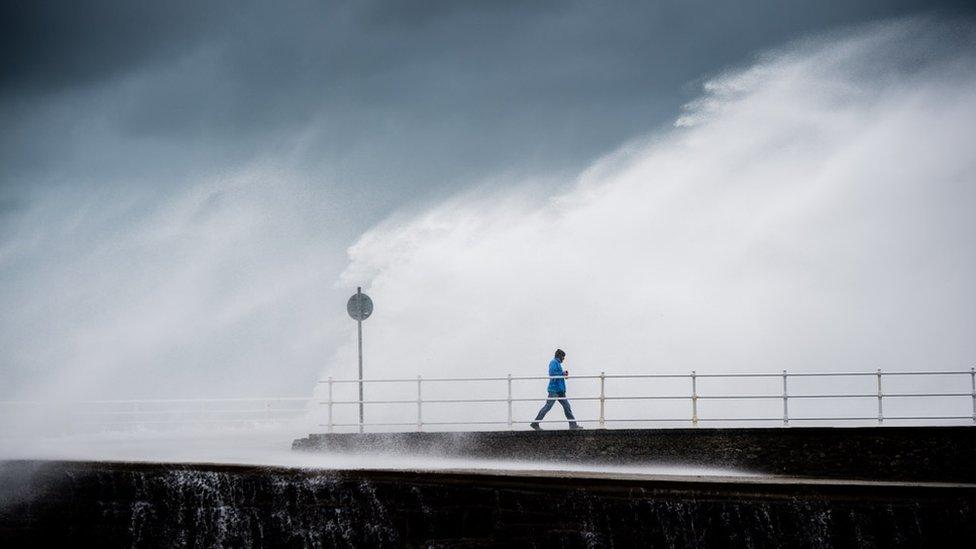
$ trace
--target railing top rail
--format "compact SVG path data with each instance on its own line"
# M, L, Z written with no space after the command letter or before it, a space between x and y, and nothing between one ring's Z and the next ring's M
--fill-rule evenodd
M562 376L531 375L527 376L459 377L420 377L425 382L472 382L520 380L575 379L629 379L652 378L688 378L693 375L697 378L782 378L784 375L788 377L833 377L856 376L912 376L959 375L972 375L972 370L907 371L906 371L871 370L873 371L801 372L791 372L787 371L769 372L700 373L696 372L678 373L633 373L593 374ZM318 380L318 383L374 383L416 383L419 377L408 378L373 378L361 379L338 378Z
M878 376L876 375L888 376L939 375L970 375L974 372L970 370L923 371L898 371L877 370L868 372L799 372L793 373L787 372L788 377L813 377L818 376L822 377L839 376Z

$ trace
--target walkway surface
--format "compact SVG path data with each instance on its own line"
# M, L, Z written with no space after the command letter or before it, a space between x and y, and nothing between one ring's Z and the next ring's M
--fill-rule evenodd
M294 441L293 448L305 451L360 455L463 457L480 459L519 460L592 466L658 467L673 466L731 471L758 476L828 478L919 482L976 483L976 427L903 427L809 428L792 428L694 429L645 429L565 431L513 431L454 433L352 433L314 434Z

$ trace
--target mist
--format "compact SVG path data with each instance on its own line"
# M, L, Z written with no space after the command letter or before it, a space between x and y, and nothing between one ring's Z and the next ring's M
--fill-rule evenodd
M345 316L344 301L360 285L374 298L376 312L366 323L366 377L542 375L555 347L567 350L570 375L624 373L969 369L974 355L976 250L973 246L976 162L970 139L976 116L976 41L971 18L917 17L834 29L749 56L760 40L744 40L720 55L697 52L679 31L682 64L651 44L608 72L592 71L619 57L614 49L593 54L582 69L571 61L598 41L577 41L527 59L527 67L564 65L526 80L523 100L487 90L508 89L513 51L493 60L498 70L438 88L471 68L464 54L417 74L408 70L435 47L422 30L430 24L455 40L457 24L477 25L477 18L438 12L401 24L403 35L421 43L406 58L369 74L351 70L349 96L309 93L275 97L254 121L235 122L256 106L248 93L289 88L273 78L259 86L213 69L227 60L239 75L255 75L247 47L218 32L219 41L173 56L149 55L153 63L113 68L109 76L70 87L59 80L4 90L1 115L18 129L5 138L0 209L0 331L4 399L67 401L104 398L323 396L315 379L356 377L355 324ZM219 89L171 118L154 102L158 95L196 97L209 78L223 78ZM431 418L472 419L488 412L478 407L425 411ZM349 8L348 20L369 30L393 24ZM336 54L308 68L323 82L345 58ZM519 35L529 50L537 27L552 23L543 9ZM590 15L574 10L561 23L588 34ZM491 397L503 386L431 389ZM597 104L584 83L628 92L599 91L620 105ZM517 386L517 396L544 398L542 382ZM846 18L832 12L817 25L877 16L871 9ZM627 18L625 49L647 30ZM202 115L223 97L229 104L216 123ZM592 391L592 382L570 381L570 396ZM764 37L796 36L801 26L769 30ZM322 427L321 408L298 432ZM536 402L517 406L519 419L535 413ZM541 91L559 88L560 102L549 104ZM275 118L274 102L289 103L288 116ZM369 417L379 421L403 412L393 407ZM708 43L713 52L732 30L725 29ZM376 92L390 89L412 89L405 97ZM402 397L411 385L383 389ZM610 392L641 388L609 384ZM669 123L655 127L659 108ZM387 394L368 387L367 399Z
M567 350L566 366L572 374L698 372L968 369L976 357L976 248L971 240L976 231L976 162L971 139L976 120L976 45L972 24L917 18L846 29L801 40L759 56L751 64L706 80L701 95L674 116L674 125L653 131L595 162L555 193L533 182L468 191L418 213L395 215L363 234L349 250L349 265L340 277L340 287L364 286L375 302L374 315L366 321L366 377L542 375L555 347ZM350 321L346 346L338 350L322 376L355 378L355 334ZM476 412L454 412L448 416L472 417ZM474 387L468 394L489 395Z
M336 258L343 248L341 230L324 230L339 206L329 191L278 165L257 162L164 190L116 184L94 192L89 185L38 192L16 216L0 255L5 271L3 329L0 337L10 369L5 397L48 400L190 396L280 396L294 393L292 381L275 373L287 365L319 363L332 325L326 313L332 281L342 267Z

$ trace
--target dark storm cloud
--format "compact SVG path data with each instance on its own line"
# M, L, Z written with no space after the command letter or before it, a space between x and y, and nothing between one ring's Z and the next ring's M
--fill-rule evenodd
M619 143L669 119L688 96L685 85L734 62L742 62L749 53L811 30L934 7L930 2L749 2L730 5L699 2L618 3L610 6L587 2L507 3L417 2L252 3L142 2L10 4L3 8L3 115L19 132L4 139L4 160L14 168L50 170L49 152L65 158L78 154L82 174L116 162L100 162L99 138L115 151L128 138L174 143L174 147L132 153L150 165L227 165L261 154L284 154L296 134L308 130L302 151L293 161L355 192L378 195L381 209L417 193L476 180L499 170L521 173L576 168ZM89 141L80 147L72 132L95 122L104 133L87 132ZM962 4L946 3L942 9L961 9Z
M58 2L13 0L0 5L0 47L3 70L0 74L0 88L7 92L38 93L109 78L118 73L161 62L162 58L174 56L197 46L216 19L227 12L228 4L218 2L157 2L120 0L96 2Z

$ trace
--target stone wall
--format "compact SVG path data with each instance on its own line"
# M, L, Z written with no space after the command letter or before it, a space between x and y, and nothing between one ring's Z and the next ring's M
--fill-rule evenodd
M316 434L295 441L292 447L298 450L460 456L494 459L552 461L595 464L632 465L655 463L715 467L775 475L841 478L930 481L976 482L976 427L861 427L855 428L796 428L690 429L478 432L474 433Z
M969 547L976 546L976 489L970 486L858 483L791 483L683 482L643 479L597 479L568 476L516 477L488 474L351 471L345 472L216 465L32 462L0 462L0 546L249 547L253 546L336 547L475 547L504 546L535 547Z

